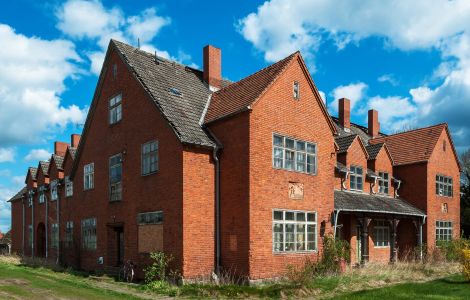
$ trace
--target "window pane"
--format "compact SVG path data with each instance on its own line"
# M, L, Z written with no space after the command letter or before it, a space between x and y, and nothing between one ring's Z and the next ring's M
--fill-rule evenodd
M307 152L310 153L314 153L315 155L316 151L316 148L314 144L308 143L307 144Z
M291 149L295 149L294 144L295 146L294 140L292 139L286 138L285 141L286 144L285 147Z
M303 153L297 153L296 170L300 172L305 172L306 168L306 164L305 154Z
M285 212L285 220L294 220L294 212Z
M289 150L285 150L285 168L289 170L293 170L294 168L294 152Z
M283 137L275 135L274 136L273 141L274 145L279 146L281 146L282 148L283 144Z
M310 222L316 222L316 214L314 213L307 213L307 221Z
M305 151L305 142L297 141L296 144L296 150L301 151Z
M296 250L299 251L305 251L306 249L305 238L305 224L297 224L296 231Z
M294 251L295 249L295 225L293 224L285 224L285 240L286 238L285 247L285 251Z
M283 220L283 212L281 211L274 211L274 220Z

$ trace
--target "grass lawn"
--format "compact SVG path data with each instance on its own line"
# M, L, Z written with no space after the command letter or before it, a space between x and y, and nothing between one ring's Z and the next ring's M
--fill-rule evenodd
M225 299L240 298L282 298L297 299L303 297L321 299L470 299L470 282L464 280L461 275L455 273L459 271L457 266L444 265L440 266L405 265L379 268L376 266L350 271L342 276L317 278L301 286L287 282L257 286L193 284L185 285L181 287L171 286L165 283L155 285L150 293L144 285L118 283L111 279L89 277L62 272L55 272L46 268L35 268L0 260L0 299L168 299L170 295L176 295L181 298L221 298Z

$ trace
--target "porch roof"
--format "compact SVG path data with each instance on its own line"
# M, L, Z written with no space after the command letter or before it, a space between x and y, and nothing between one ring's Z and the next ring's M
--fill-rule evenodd
M356 192L334 190L334 200L335 210L351 212L377 213L384 214L405 215L412 216L427 216L424 212L410 204L401 198L395 198L373 194L360 193Z

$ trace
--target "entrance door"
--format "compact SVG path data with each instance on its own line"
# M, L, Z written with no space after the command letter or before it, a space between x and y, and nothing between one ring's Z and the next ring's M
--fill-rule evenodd
M120 228L116 230L117 240L117 245L118 253L117 257L118 261L117 260L117 265L122 265L124 260L124 237L123 228Z
M36 235L36 255L39 257L44 257L45 255L46 250L45 231L45 226L42 222L38 224Z
M362 249L361 251L362 245L361 239L362 233L361 226L357 226L357 232L356 237L357 239L356 244L357 250L356 248L357 258L357 263L360 264L362 260Z

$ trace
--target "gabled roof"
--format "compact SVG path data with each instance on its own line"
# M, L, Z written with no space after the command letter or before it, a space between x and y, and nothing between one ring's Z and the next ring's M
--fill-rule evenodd
M6 202L11 202L21 199L26 192L27 191L27 187L26 186L24 187L19 191L10 199Z
M70 154L73 160L74 158L75 160L76 151L77 149L73 147L68 147L68 151Z
M52 154L51 158L51 162L53 160L55 164L57 169L60 170L64 169L63 168L63 165L64 157L54 154Z
M351 135L337 137L336 136L335 141L339 148L338 153L340 154L347 153L350 147L356 139L357 139L367 159L369 159L369 155L362 140L358 135L353 134Z
M243 111L248 109L250 105L256 101L279 75L288 66L291 61L299 55L299 52L295 52L287 57L257 72L214 93L211 98L209 107L205 116L204 122L209 123L214 121Z
M29 167L28 170L27 175L25 180L25 184L28 178L28 176L31 176L32 180L35 181L37 180L37 168L33 167Z
M40 161L38 166L38 170L40 168L44 176L48 176L49 172L48 174L49 164L51 163L44 161Z
M396 165L401 165L427 161L430 157L442 132L447 126L445 123L418 129L382 137L374 138L369 141L370 144L386 143L387 146Z
M394 198L375 194L371 194L334 190L334 204L335 210L339 210L347 212L367 213L376 213L400 215L408 215L421 217L426 215L424 212L410 204L402 198Z

